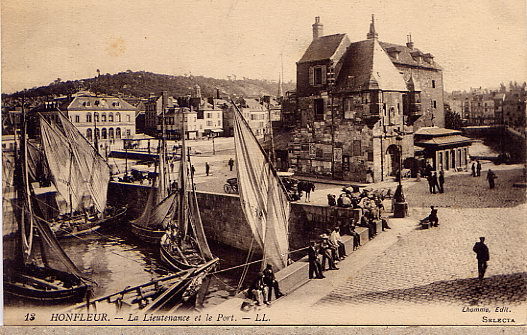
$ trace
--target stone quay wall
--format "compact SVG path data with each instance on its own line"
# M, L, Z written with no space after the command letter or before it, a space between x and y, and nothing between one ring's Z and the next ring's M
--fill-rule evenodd
M233 247L242 251L249 251L253 237L252 233L243 213L238 195L207 192L197 192L197 196L204 228L208 238L214 241ZM289 225L289 241L291 250L299 249L307 246L310 240L316 240L327 229L331 229L337 225L348 224L357 214L351 209L325 206L302 203L291 203L291 211ZM149 186L112 182L109 188L109 204L118 205L128 204L128 215L131 220L140 215L148 196ZM293 259L300 258L304 253L292 254Z

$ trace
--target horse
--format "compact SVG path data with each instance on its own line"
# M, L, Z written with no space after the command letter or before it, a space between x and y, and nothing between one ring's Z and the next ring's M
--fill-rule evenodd
M306 196L305 201L308 202L310 201L310 193L315 190L315 186L314 183L305 181L300 181L297 186L298 190L299 193L304 192L306 192Z

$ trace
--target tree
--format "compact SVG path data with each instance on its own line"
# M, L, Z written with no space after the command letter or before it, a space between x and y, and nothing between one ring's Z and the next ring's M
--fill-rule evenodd
M445 127L449 129L452 129L459 130L463 127L461 116L457 113L449 110L445 112Z

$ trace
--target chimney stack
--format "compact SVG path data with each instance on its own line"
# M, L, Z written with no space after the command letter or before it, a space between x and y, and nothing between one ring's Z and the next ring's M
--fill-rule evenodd
M323 26L320 22L320 17L318 16L316 17L315 18L315 22L312 26L313 30L313 40L315 40L320 37L323 36Z
M412 41L411 34L407 35L407 41L406 46L411 49L415 48L414 47L414 43Z
M378 34L375 29L374 20L374 14L372 14L372 17L368 34L367 35L367 39L376 39L378 38Z

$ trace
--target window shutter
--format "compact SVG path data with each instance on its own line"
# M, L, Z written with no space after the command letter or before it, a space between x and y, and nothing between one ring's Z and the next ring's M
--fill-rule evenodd
M314 67L309 67L309 84L312 86L314 86Z
M326 66L322 66L321 69L322 75L322 79L321 81L323 85L326 84L327 70Z

